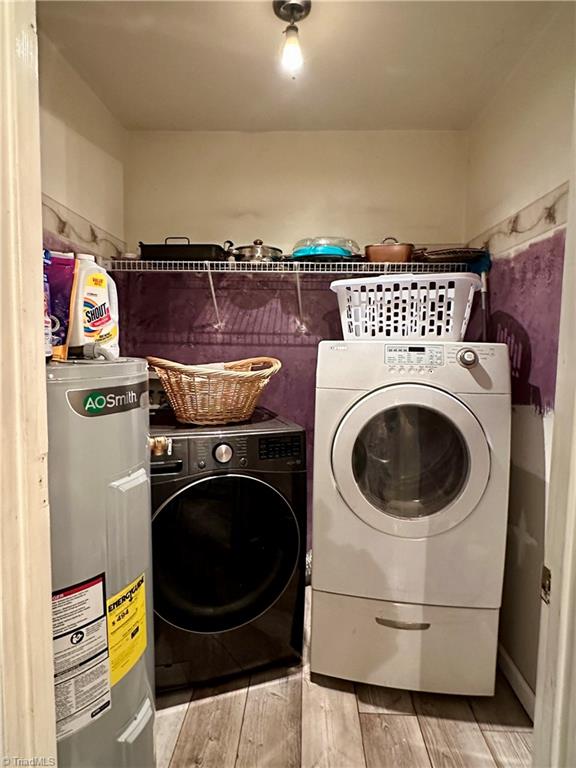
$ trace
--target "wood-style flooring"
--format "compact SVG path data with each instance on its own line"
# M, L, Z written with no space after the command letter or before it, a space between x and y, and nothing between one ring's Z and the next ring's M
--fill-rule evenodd
M214 687L165 695L158 700L156 747L158 768L424 768L523 768L531 765L532 725L505 679L498 677L496 696L492 698L472 698L413 693L349 682L311 674L306 651L302 667L262 672Z

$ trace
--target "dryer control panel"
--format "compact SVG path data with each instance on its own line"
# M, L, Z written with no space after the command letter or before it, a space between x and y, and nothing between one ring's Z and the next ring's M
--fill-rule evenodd
M425 369L438 367L444 365L444 357L445 351L443 345L421 345L415 344L385 344L385 363L390 366L408 366Z
M510 374L509 351L506 344L500 343L460 342L412 339L390 339L386 341L369 340L331 341L321 341L319 345L316 389L338 389L364 392L397 383L427 383L457 393L510 394Z

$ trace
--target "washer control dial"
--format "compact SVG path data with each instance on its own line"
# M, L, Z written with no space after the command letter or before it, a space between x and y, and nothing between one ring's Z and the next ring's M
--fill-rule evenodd
M459 364L466 368L471 368L476 366L479 361L478 356L475 350L468 348L464 348L458 352L457 357Z
M229 444L223 443L215 447L214 452L214 457L217 462L221 464L225 464L229 462L232 458L234 452L232 447Z

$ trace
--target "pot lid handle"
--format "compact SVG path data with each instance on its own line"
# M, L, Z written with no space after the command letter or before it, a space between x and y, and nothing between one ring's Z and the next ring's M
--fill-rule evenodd
M253 241L253 244L257 246L262 246L263 244L263 240L259 239L257 239Z
M389 240L390 241L393 243L397 244L400 242L394 237L386 237L382 242L382 244L386 244Z

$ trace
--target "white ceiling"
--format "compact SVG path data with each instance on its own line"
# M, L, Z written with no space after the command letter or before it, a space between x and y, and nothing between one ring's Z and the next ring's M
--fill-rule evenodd
M303 73L294 82L279 71L278 57L284 24L273 15L271 0L192 2L93 2L43 0L39 5L39 25L124 126L131 129L170 130L230 130L253 131L290 130L464 129L470 125L491 93L519 61L527 44L557 10L558 2L366 2L362 0L313 2L311 15L300 24L301 40L306 60Z

